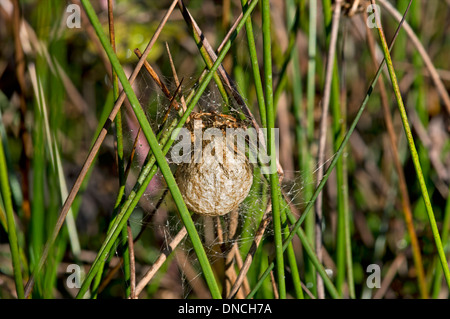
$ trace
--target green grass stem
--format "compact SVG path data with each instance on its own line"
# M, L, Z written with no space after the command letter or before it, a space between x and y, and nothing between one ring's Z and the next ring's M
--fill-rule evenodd
M270 0L262 0L262 21L263 43L264 76L265 90L265 101L267 121L267 146L273 172L269 175L271 190L272 206L272 210L274 230L274 237L275 241L277 281L280 299L286 299L286 294L284 260L282 246L282 234L280 208L279 198L280 194L279 189L279 181L277 172L274 168L276 163L275 132L275 116L272 81L272 63L271 40Z
M439 257L447 284L450 290L450 272L436 222L430 198L429 197L419 158L415 145L413 136L409 124L408 118L396 77L395 71L386 40L381 26L377 24L377 29L380 37L383 51L391 80L404 129L419 183L429 220Z
M20 260L18 240L16 230L16 225L14 219L14 213L13 208L11 191L8 178L8 172L6 164L6 159L4 154L3 143L2 139L0 139L0 188L3 201L5 208L8 231L8 236L9 244L11 252L14 277L17 295L19 299L24 299L24 288L22 276L22 272Z

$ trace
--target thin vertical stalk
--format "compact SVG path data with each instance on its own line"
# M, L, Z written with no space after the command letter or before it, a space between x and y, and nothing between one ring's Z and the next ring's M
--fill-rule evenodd
M120 110L115 117L116 148L119 180L119 190L114 210L116 212L123 199L126 185L126 180L124 164L123 128L122 121L122 113ZM132 286L131 279L133 275L131 264L131 260L133 252L129 245L127 245L127 239L130 241L128 229L128 225L126 225L122 231L122 241L124 244L123 255L123 259L125 282L129 283L126 287L126 296L129 297L132 293ZM113 7L113 0L108 0L108 16L109 28L110 42L114 52L116 53ZM114 100L117 100L119 96L119 90L118 77L113 67L111 66L112 71L113 93Z
M303 230L299 227L294 230L298 236L306 253L311 261L313 265L322 278L327 289L331 297L337 299L341 298L335 287L328 276L322 264L318 259L310 242ZM247 299L253 298L256 292L261 286L263 282L274 268L274 264L272 261L256 283L253 289L247 297ZM285 210L287 218L293 225L295 221L295 217L293 215L286 202L283 202L287 209ZM286 239L283 245L283 250L287 249L290 242L289 238Z
M308 125L307 129L308 135L308 139L312 140L314 133L314 117L315 95L315 79L316 63L317 31L317 1L313 0L309 0L309 23L308 46L308 62L307 85L307 121Z
M127 224L127 238L128 242L129 258L129 295L131 299L135 299L136 297L136 281L135 264L134 245L132 232L131 227L129 221Z
M275 109L277 109L279 99L284 90L286 86L287 80L287 73L288 67L293 55L294 50L296 47L297 32L300 24L300 10L297 6L293 20L288 27L288 45L286 50L283 55L282 62L278 77L278 81L274 91L274 101Z
M380 21L377 20L377 28L381 41L383 51L394 91L403 125L403 126L410 150L413 162L417 175L429 220L439 257L449 289L450 287L450 272L436 222L431 202L429 197L418 154L414 143L414 139L409 125L408 118L398 84L394 68L384 34ZM376 3L372 0L372 4Z
M301 115L300 106L302 97L301 76L297 46L294 45L290 53L290 58L292 65L293 72L291 73L293 90L292 91L293 106L292 111L296 121L295 129L298 148L299 153L301 149L301 135L302 135ZM304 296L300 277L296 262L295 252L292 245L288 249L287 255L291 270L291 273L297 298L304 299ZM297 29L299 28L299 24L301 12L300 3L292 1L286 1L286 13L288 30L295 28L295 39L297 34ZM284 224L286 219L284 209L282 217ZM296 7L295 16L293 13ZM295 45L298 41L294 41ZM298 154L299 158L302 155ZM287 225L286 228L288 230Z
M115 212L123 199L126 184L125 177L123 143L122 115L120 110L115 117L114 124L116 143L116 159L118 168L119 184L119 189L114 208ZM112 0L108 0L108 16L109 36L112 49L116 54L115 33L114 27L113 4ZM119 87L117 74L111 65L112 72L113 98L116 102L119 96ZM104 265L103 265L95 278L92 290L92 298L96 298L98 293L98 288L102 278ZM128 250L125 243L123 254L124 260L123 258L125 281L128 282L129 272L129 256L127 256ZM126 243L127 231L125 227L122 233L122 242ZM126 296L130 296L130 287L127 285Z
M30 267L33 268L38 263L41 250L45 241L44 236L45 232L43 211L45 211L44 197L45 173L45 168L46 164L45 157L45 153L44 120L38 103L35 103L34 114L33 152L32 166L33 172L33 199L31 203L31 218L29 227L30 253Z
M347 281L349 292L349 297L355 299L355 288L354 279L353 262L352 251L351 230L350 228L351 224L351 220L349 204L348 172L347 160L343 158L342 163L342 185L340 186L341 190L341 195L339 199L341 207L339 209L340 213L343 214L344 227L345 259L347 277ZM346 121L342 121L341 126L341 132L339 142L344 138L344 133L347 129ZM342 114L345 119L346 117L345 106L344 106ZM344 270L342 269L339 271L344 272ZM346 148L344 148L344 152L346 152Z
M450 228L450 188L449 186L449 191L447 196L447 200L442 227L442 240L445 244L447 242ZM436 267L435 271L435 275L433 283L433 287L432 296L434 298L438 298L440 291L441 293L442 273L442 268L440 267ZM448 244L444 247L446 251L448 248Z
M394 166L397 173L400 194L401 196L402 206L403 212L411 243L413 255L414 263L417 270L417 278L422 298L427 298L428 296L421 254L416 232L414 228L412 211L407 188L405 175L400 161L396 134L394 129L393 120L390 111L388 98L383 78L381 78L379 82L379 86L382 106L387 130L389 137ZM373 62L376 66L375 44L372 33L367 30L367 38Z
M276 159L275 134L275 116L273 100L272 65L271 38L270 0L262 0L262 21L263 43L264 76L265 86L265 101L267 121L268 147L268 154L271 160L271 167L275 167ZM272 210L274 231L277 271L277 281L280 299L286 299L286 294L283 253L282 246L282 234L280 213L278 175L276 169L270 176L270 180L272 204Z
M252 69L253 79L255 87L256 95L258 103L260 115L262 127L267 127L266 112L265 107L264 94L263 87L260 74L259 67L258 59L256 49L256 45L253 32L253 28L251 19L248 19L245 24L246 33L247 37L247 41L250 58ZM246 0L241 0L243 10L247 2Z
M299 272L296 259L295 253L292 242L290 242L287 248L286 254L288 262L290 267L292 280L297 299L304 299ZM289 230L287 223L287 215L286 211L290 209L286 205L281 212L281 216L282 222L285 226L285 233L287 237Z
M308 43L308 67L306 83L306 96L307 100L306 113L306 124L304 130L306 132L303 136L302 143L303 144L301 157L302 161L302 169L305 174L312 174L313 160L309 145L312 141L314 137L314 118L315 96L316 57L317 37L317 1L313 0L309 0L309 20ZM307 260L305 265L306 271L306 281L312 283L311 291L315 295L317 292L315 268L313 266L310 260ZM307 236L310 241L314 246L314 233L315 221L314 216L312 213L307 219L305 229ZM309 183L305 189L305 198L311 198L313 191L313 185Z
M328 53L323 102L323 106L320 125L320 135L318 155L317 186L323 177L326 141L328 120L328 113L330 102L332 80L335 58L336 47L339 24L341 8L341 0L336 0L336 4L333 16L331 30L329 49ZM315 204L316 223L315 232L315 244L316 253L320 261L322 261L322 220L323 216L322 211L322 193L320 193ZM320 276L317 276L317 291L319 300L324 298L324 292L323 283Z
M15 226L13 207L10 187L8 179L8 172L6 164L6 160L3 147L3 142L0 137L0 189L3 201L5 207L7 224L8 230L8 238L11 252L13 269L14 278L16 289L17 295L19 299L24 299L24 289L22 277L20 258L18 241L16 231L16 224Z
M338 161L336 167L337 210L336 253L336 266L337 270L336 281L336 286L341 295L345 279L346 271L347 268L348 288L350 298L355 298L353 275L352 257L350 237L350 217L348 197L347 162L346 157L341 157ZM337 62L335 62L331 82L331 105L333 128L333 134L334 140L332 140L334 147L334 151L336 151L344 136L347 129L346 118L345 103L341 106L341 100L345 101L345 91L341 99L340 94L340 88L338 68ZM325 29L327 33L327 43L330 43L331 34L330 33L332 22L332 8L330 0L323 0L323 6ZM337 55L333 58L337 61ZM346 77L342 76L343 80Z

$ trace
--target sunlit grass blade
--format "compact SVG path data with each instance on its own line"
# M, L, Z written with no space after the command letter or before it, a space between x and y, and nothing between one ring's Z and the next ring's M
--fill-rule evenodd
M436 222L431 201L429 197L418 154L415 146L414 139L409 124L408 117L403 101L393 65L382 27L377 20L377 28L380 38L385 59L391 80L404 129L419 183L429 220L439 257L447 284L450 290L450 272L449 268Z
M448 196L446 204L442 226L442 232L441 237L444 244L444 249L447 253L449 248L448 240L450 228L450 196ZM434 299L438 298L441 291L442 282L442 278L443 272L441 267L436 267L434 277L432 295ZM449 189L449 195L450 193L450 187Z

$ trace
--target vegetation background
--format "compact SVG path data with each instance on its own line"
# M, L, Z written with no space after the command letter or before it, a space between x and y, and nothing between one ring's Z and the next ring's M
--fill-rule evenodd
M450 87L450 1L397 1L378 0L382 28L368 28L376 22L372 11L367 11L370 1L257 0L193 0L184 2L192 17L183 12L182 1L101 0L91 1L29 0L0 0L0 162L1 184L0 223L0 298L220 298L449 298L450 273L448 268L450 217L450 141L449 137ZM197 104L223 113L229 112L252 125L245 104L260 127L280 128L279 162L285 173L280 183L277 174L263 176L255 166L253 190L238 212L215 222L212 247L207 245L207 221L191 217L174 182L175 165L168 165L163 155L170 147L167 137L176 125L181 126ZM132 87L125 81L141 63L133 50L140 48L156 75L150 75L145 64ZM127 96L117 116L109 117L123 88ZM184 113L172 112L163 124L164 116L172 103L187 106ZM407 8L406 18L390 53L387 49ZM238 23L236 32L226 36L243 11L249 19ZM232 218L241 221L236 231L229 229ZM170 238L156 226L169 224ZM269 153L274 159L273 137L269 136ZM380 281L376 281L377 268L368 268L371 264L379 265ZM216 71L221 61L223 71L202 73L205 68ZM388 66L376 72L385 56ZM78 274L77 264L83 272L81 280L71 275ZM224 69L237 86L226 80ZM162 90L156 83L159 78L165 84ZM114 56L109 40L115 39ZM184 238L178 249L177 236ZM241 240L247 231L251 239ZM223 42L220 52L212 53ZM152 50L144 50L150 41ZM211 251L220 252L218 259Z

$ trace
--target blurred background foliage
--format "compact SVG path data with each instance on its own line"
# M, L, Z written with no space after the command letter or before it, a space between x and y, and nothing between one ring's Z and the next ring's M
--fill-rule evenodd
M68 1L52 0L20 0L20 34L16 29L13 11L16 1L0 0L0 131L6 157L19 243L23 277L28 279L53 228L62 205L62 184L66 184L69 191L92 144L114 103L110 78L111 66L86 16L81 16L81 28L66 27ZM345 158L348 177L348 204L351 217L351 242L356 298L370 298L377 293L366 287L367 265L374 263L381 265L384 298L420 298L409 235L406 228L389 139L377 86L351 138ZM280 127L280 162L285 171L284 184L308 185L298 188L299 206L309 200L314 177L329 31L324 20L322 1L318 1L317 18L317 50L312 114L307 108L308 50L310 12L309 0L289 1L273 0L271 4L274 83L278 83L290 37L287 22L298 7L299 23L294 35L295 52L288 66L287 79L276 104L277 118L276 127ZM449 203L450 162L449 115L422 59L406 33L400 30L392 55L436 218L448 257ZM65 226L49 257L44 275L38 282L32 296L48 298L69 298L75 295L66 285L67 264L82 263L88 269L104 239L112 214L119 184L114 142L114 130L110 129L86 183L72 206L76 221L76 241ZM359 12L351 16L344 10L341 21L336 54L340 85L341 121L351 123L376 71L368 47L363 13ZM448 290L442 278L435 284L436 270L440 267L431 230L389 79L384 76L397 142L398 153L405 177L429 292L432 297L448 298ZM172 1L115 0L114 18L117 56L129 76L138 60L133 51L136 47L143 50ZM204 68L204 63L180 12L176 8L147 59L172 91L176 88L164 42L169 45L179 76L186 80L183 91L187 93ZM413 1L407 20L425 48L448 92L450 86L450 1L424 1ZM192 0L185 3L214 49L218 46L241 10L240 0ZM234 42L223 64L238 86L254 115L259 113L244 29ZM337 181L334 173L324 188L324 264L336 281L337 201ZM199 290L189 293L176 265L177 259L169 259L145 291L147 298L201 297ZM0 298L16 297L3 200L0 209ZM150 226L135 247L137 274L158 257L165 236ZM150 119L154 119L168 103L146 74L140 74L135 89ZM272 248L272 236L266 236L259 252L260 263L252 268L248 276L251 283L255 282ZM125 297L123 271L118 272L99 298ZM300 241L295 239L294 244L302 281L311 289L312 281ZM251 17L259 60L262 67L261 11L259 4ZM108 30L107 0L92 1L106 34ZM383 8L382 21L387 40L392 38L398 23ZM138 129L130 122L125 127L125 147L129 152L133 141L130 131ZM329 131L326 158L332 157L338 145L333 145L338 138ZM299 139L306 130L306 118L313 118L313 130L305 145ZM270 283L257 296L263 298L273 298ZM389 1L403 14L408 1ZM305 150L313 161L308 172L304 170ZM135 211L136 217L148 213L144 203ZM37 93L33 81L36 75L43 95ZM42 112L42 99L46 101L47 115ZM294 296L292 285L288 284L288 296ZM58 173L58 159L62 164L63 176ZM162 210L176 210L169 202ZM136 224L133 232L147 226ZM344 1L349 9L354 1ZM300 99L297 109L294 104L299 95ZM163 187L160 180L153 187ZM108 268L115 268L115 258ZM344 284L343 295L349 296Z

